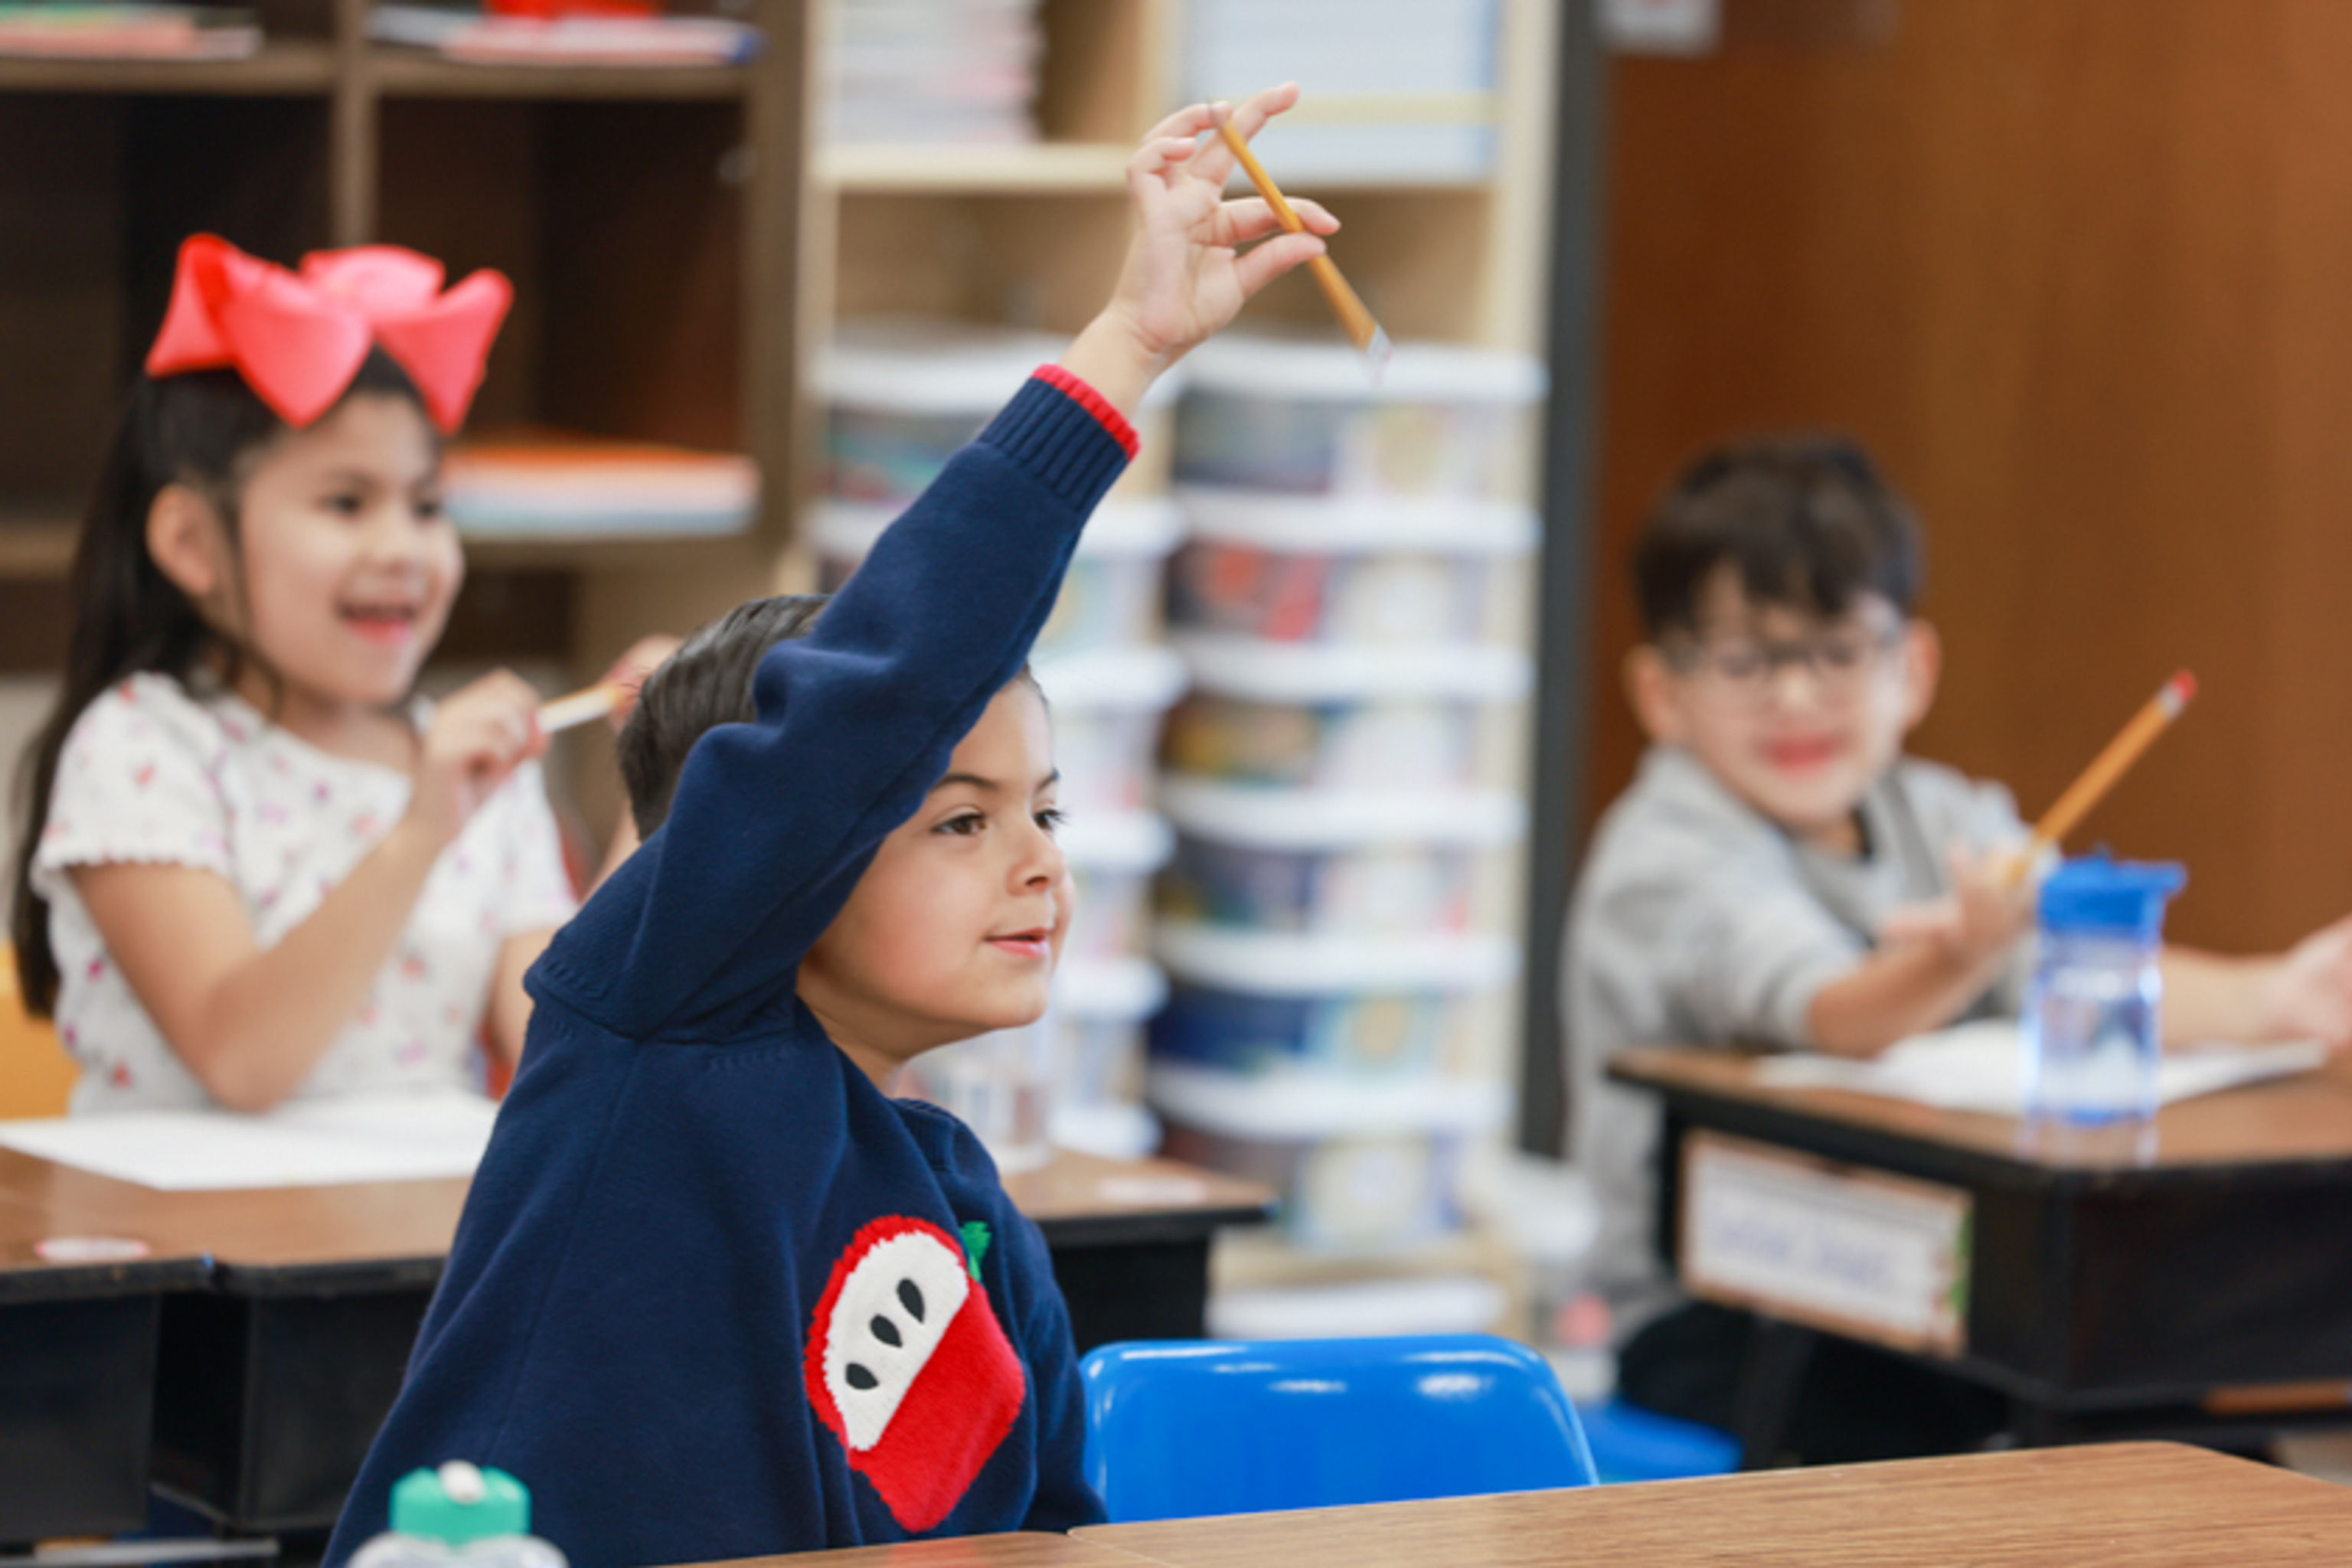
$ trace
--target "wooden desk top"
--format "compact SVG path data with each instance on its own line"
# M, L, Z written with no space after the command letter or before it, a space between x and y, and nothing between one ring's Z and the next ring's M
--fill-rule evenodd
M146 1242L153 1258L210 1258L231 1289L315 1288L338 1274L362 1275L377 1284L433 1283L446 1258L469 1184L460 1179L207 1192L164 1192L124 1183L0 1148L0 1273L46 1267L32 1249L36 1240L57 1234L125 1237ZM1273 1194L1260 1184L1161 1160L1123 1163L1064 1151L1045 1167L1007 1179L1007 1191L1056 1243L1203 1237L1216 1225L1265 1218Z
M1062 1149L1044 1167L1006 1175L1003 1184L1018 1207L1039 1225L1050 1243L1067 1244L1191 1239L1203 1237L1219 1225L1257 1223L1272 1215L1276 1194L1263 1184L1172 1161L1154 1159L1126 1163Z
M737 1560L726 1564L699 1564L694 1568L1137 1568L1137 1559L1118 1551L1085 1544L1069 1536L1041 1533L1010 1533Z
M67 1298L88 1299L197 1287L203 1283L210 1264L200 1249L149 1244L145 1257L124 1260L45 1258L37 1249L43 1242L92 1234L58 1226L47 1211L10 1186L0 1184L0 1302Z
M2036 1144L2019 1118L1954 1110L1839 1089L1771 1088L1757 1082L1758 1057L1738 1052L1692 1047L1641 1047L1622 1053L1611 1064L1611 1076L1634 1085L1732 1105L1781 1111L1857 1130L2053 1171L2096 1173L2140 1169L2179 1173L2216 1168L2352 1164L2352 1058L2340 1056L2315 1072L2237 1088L2167 1106L2158 1113L2152 1145L2143 1148L2103 1130L2092 1137Z
M1349 1568L1584 1568L1622 1563L1652 1568L1913 1568L1959 1562L1975 1568L2042 1568L2075 1563L2114 1568L2304 1568L2343 1563L2352 1551L2352 1489L2204 1450L2166 1443L2001 1452L1902 1462L1344 1509L1085 1528L1076 1537L1172 1568L1295 1568L1303 1563L1345 1563Z

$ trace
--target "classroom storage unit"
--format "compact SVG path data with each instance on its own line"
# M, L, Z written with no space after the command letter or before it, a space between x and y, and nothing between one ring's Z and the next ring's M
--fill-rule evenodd
M1529 686L1523 576L1539 531L1522 489L1543 372L1523 354L1405 342L1376 385L1349 344L1234 333L1197 351L1177 427L1176 480L1190 534L1171 572L1171 634L1193 679L1167 731L1162 792L1179 842L1161 885L1157 951L1171 974L1171 1002L1152 1025L1149 1096L1170 1128L1170 1152L1252 1174L1287 1193L1283 1235L1302 1254L1357 1260L1361 1278L1311 1285L1272 1278L1220 1299L1244 1321L1269 1300L1359 1316L1391 1301L1394 1332L1424 1326L1433 1300L1473 1311L1497 1293L1459 1289L1465 1271L1384 1279L1389 1261L1424 1253L1471 1221L1460 1194L1467 1159L1498 1130L1508 1102L1507 990L1518 971L1516 856L1528 820L1509 745Z

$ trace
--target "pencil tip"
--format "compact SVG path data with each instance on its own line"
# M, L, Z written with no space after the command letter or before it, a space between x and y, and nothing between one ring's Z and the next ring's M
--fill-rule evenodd
M1374 323L1370 340L1363 346L1370 380L1376 386L1381 383L1392 355L1392 345L1384 330Z

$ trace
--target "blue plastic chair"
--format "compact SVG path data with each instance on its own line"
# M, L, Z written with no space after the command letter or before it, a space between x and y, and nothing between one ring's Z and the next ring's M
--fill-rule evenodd
M1740 1468L1741 1443L1732 1433L1654 1413L1614 1398L1598 1406L1578 1406L1578 1414L1601 1483L1685 1479L1731 1473Z
M1591 1485L1596 1472L1575 1412L1546 1362L1521 1345L1489 1335L1255 1342L1150 1342L1101 1345L1081 1362L1087 1422L1086 1469L1114 1522Z

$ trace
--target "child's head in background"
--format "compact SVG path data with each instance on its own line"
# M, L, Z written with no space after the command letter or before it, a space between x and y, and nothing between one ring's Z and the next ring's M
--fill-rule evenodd
M1854 848L1853 812L1871 785L1892 763L1933 699L1940 654L1932 628L1912 618L1922 571L1919 534L1909 510L1857 446L1836 437L1781 437L1737 441L1708 451L1690 464L1651 511L1636 547L1633 567L1646 639L1629 660L1628 684L1638 716L1653 742L1684 747L1745 803L1798 836L1835 850Z
M372 349L333 407L303 428L289 427L230 369L139 380L87 516L75 574L75 647L68 661L69 684L86 676L98 687L139 668L186 677L204 668L268 712L279 704L387 706L404 697L442 630L463 575L463 552L441 511L439 441L410 377L380 349Z
M139 672L216 682L280 722L386 710L407 696L444 627L464 574L463 552L440 504L441 437L462 420L511 293L503 277L483 271L445 294L438 262L383 246L312 256L299 275L247 256L211 236L183 245L168 315L124 408L83 521L68 584L73 620L58 700L25 756L23 820L12 923L27 994L44 1007L54 990L43 906L31 891L28 868L47 820L59 758L79 716L108 688Z
M1070 917L1073 889L1054 832L1060 818L1049 713L1036 683L1024 673L996 693L917 813L882 842L839 914L802 961L796 990L837 1041L853 1039L880 1054L877 1061L850 1053L877 1079L926 1050L993 1030L1027 1025L1042 1016ZM795 595L750 601L699 630L647 679L619 741L619 757L638 829L649 838L666 818L691 747L711 728L754 718L753 682L761 657L777 642L806 634L824 605L823 596Z

